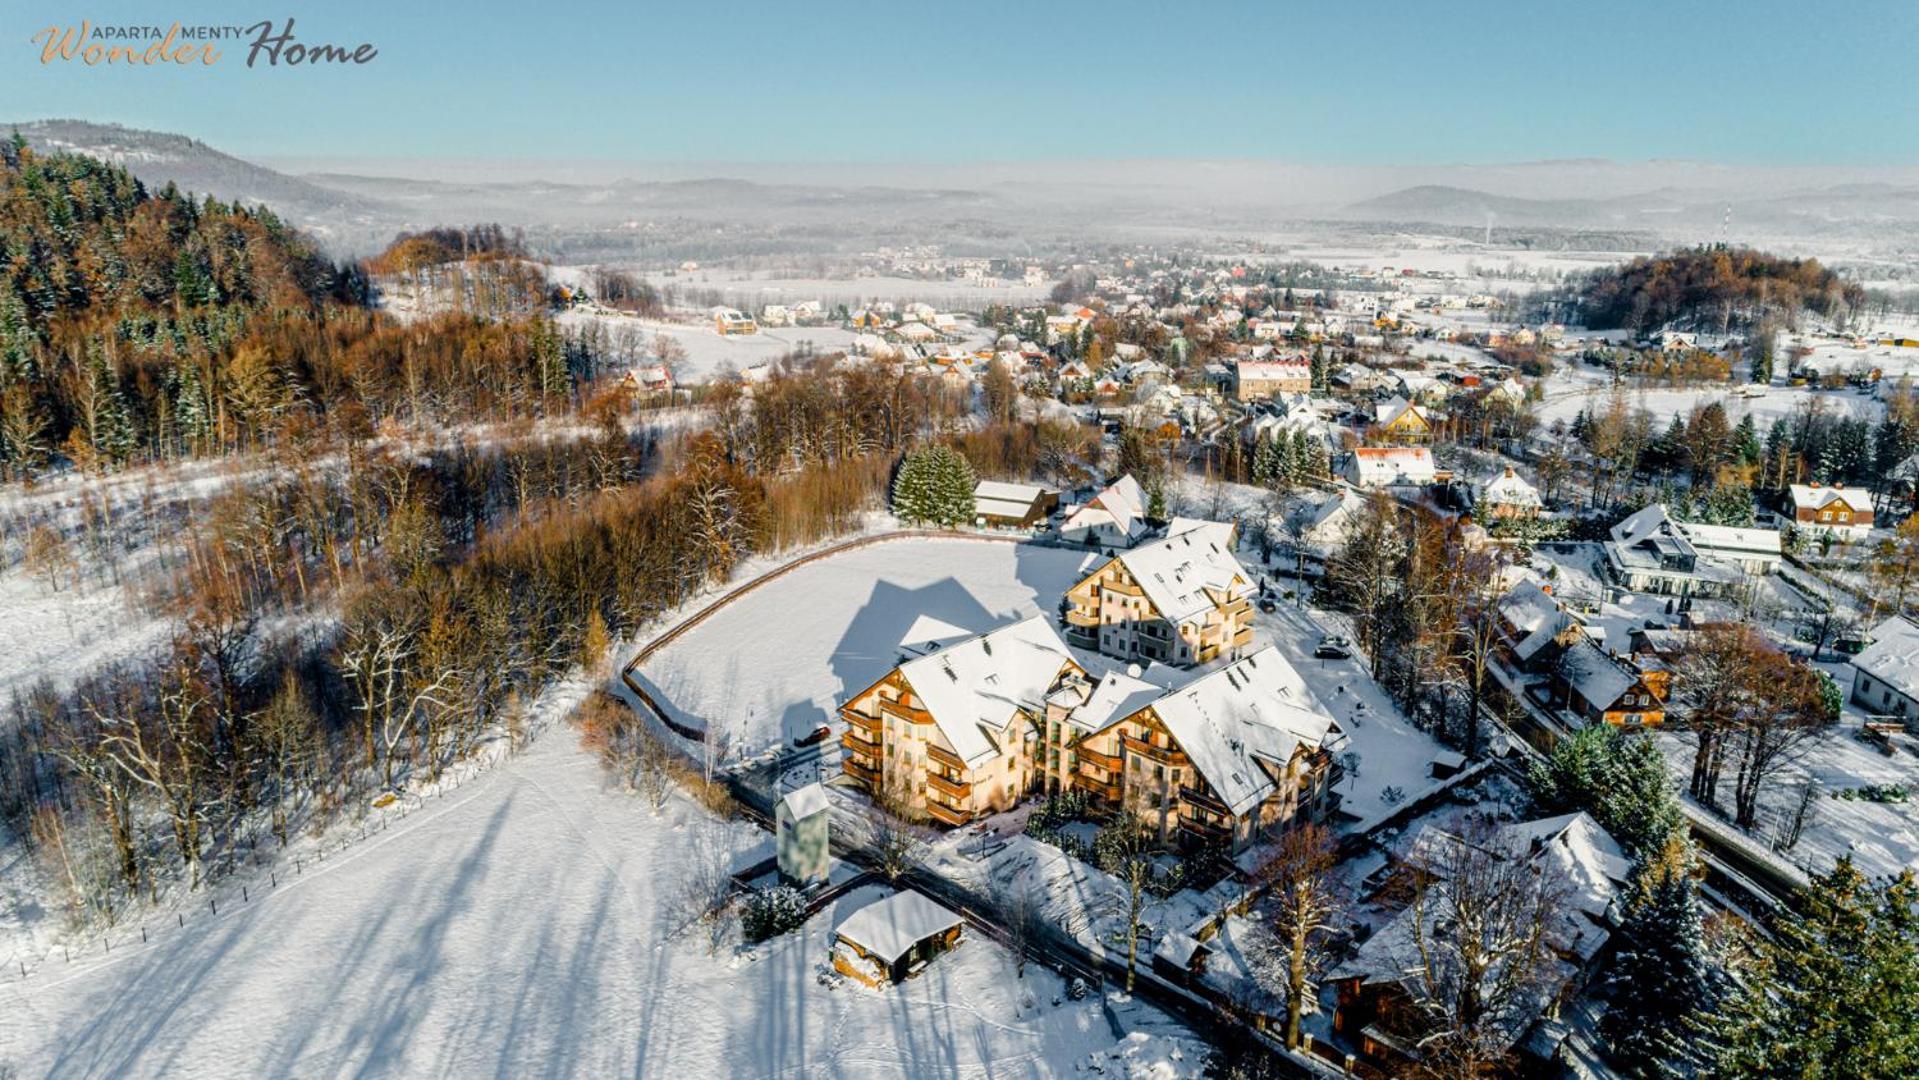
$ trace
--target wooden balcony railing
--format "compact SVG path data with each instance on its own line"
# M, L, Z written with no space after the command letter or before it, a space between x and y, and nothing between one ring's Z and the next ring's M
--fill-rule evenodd
M1187 765L1189 760L1182 750L1172 747L1162 747L1145 740L1138 739L1130 735L1122 735L1122 742L1127 752L1140 755L1167 765Z
M956 781L936 772L930 772L926 774L927 785L934 790L958 800L970 800L972 793L972 783L963 781Z
M869 765L863 763L855 757L849 755L842 759L842 769L845 774L871 787L878 784L879 774L877 769Z
M959 826L967 824L971 821L971 814L944 805L935 800L929 799L925 805L929 814L935 820L951 826Z
M1104 753L1082 744L1074 749L1080 761L1094 765L1114 773L1119 772L1124 764L1119 756Z
M964 771L968 769L967 763L951 752L937 745L929 743L926 748L928 757L952 768Z
M881 752L881 743L876 740L867 738L857 729L850 728L842 734L841 742L844 748L849 751L866 755L872 758L877 759Z

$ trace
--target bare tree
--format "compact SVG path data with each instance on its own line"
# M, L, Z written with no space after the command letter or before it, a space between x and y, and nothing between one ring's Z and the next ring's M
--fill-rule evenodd
M1553 918L1563 905L1565 884L1536 865L1525 852L1512 849L1491 822L1477 818L1459 835L1426 846L1408 862L1412 899L1408 913L1409 939L1402 946L1406 974L1402 981L1419 1018L1422 1071L1434 1076L1469 1078L1484 1076L1498 1066L1541 1004L1554 960L1549 939Z
M1101 869L1117 878L1126 889L1120 912L1126 921L1127 959L1126 993L1130 994L1134 991L1138 946L1149 887L1154 879L1153 860L1160 844L1154 830L1129 814L1100 832L1095 842L1095 854Z
M1274 916L1274 929L1279 939L1280 982L1286 1011L1285 1045L1296 1050L1301 1042L1301 1020L1306 1004L1317 995L1317 977L1331 957L1325 938L1346 906L1343 897L1335 886L1334 869L1337 861L1331 836L1320 823L1311 822L1287 832L1281 839L1275 856L1259 870L1259 880L1264 884Z

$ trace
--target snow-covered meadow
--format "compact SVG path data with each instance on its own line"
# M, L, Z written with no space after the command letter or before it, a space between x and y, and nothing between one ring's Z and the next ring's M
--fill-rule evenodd
M1086 552L991 540L912 538L884 542L813 562L742 596L657 653L634 674L659 703L693 726L717 724L743 753L793 741L829 722L839 703L885 674L898 661L898 646L916 619L926 615L968 630L982 631L1040 612L1053 613L1066 589L1079 580L1091 556Z
M524 752L382 833L273 888L255 881L252 900L70 966L56 962L28 979L0 980L0 1063L28 1076L250 1075L1039 1076L1066 1073L1122 1047L1097 1001L1061 1001L1058 977L1032 965L1018 981L1008 953L975 935L910 982L884 992L820 981L832 928L868 895L850 897L816 916L800 931L747 950L683 928L692 909L681 888L694 869L717 860L744 866L768 847L767 835L748 824L720 822L682 798L655 816L638 798L606 786L597 763L556 726ZM1177 1036L1181 1030L1158 1012L1133 1004L1120 1013L1125 1030Z

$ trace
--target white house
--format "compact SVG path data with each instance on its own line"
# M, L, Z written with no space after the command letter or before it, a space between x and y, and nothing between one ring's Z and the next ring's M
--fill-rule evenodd
M1380 488L1396 486L1424 486L1435 482L1436 470L1430 448L1423 447L1357 447L1343 459L1341 472L1345 479L1359 488Z
M1143 537L1148 530L1145 493L1137 481L1128 474L1105 488L1087 503L1075 509L1061 526L1061 537L1067 541L1102 547L1129 547Z
M1850 700L1873 714L1900 717L1910 724L1919 723L1919 626L1901 616L1893 616L1873 630L1874 643L1852 659L1855 672Z

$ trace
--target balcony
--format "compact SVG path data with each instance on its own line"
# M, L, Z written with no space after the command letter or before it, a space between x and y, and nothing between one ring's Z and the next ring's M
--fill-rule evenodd
M970 800L972 793L972 783L964 781L956 781L936 772L927 772L926 779L928 786L933 790L957 800Z
M1229 808L1209 791L1182 785L1179 789L1179 796L1182 801L1220 813L1229 813Z
M1231 825L1224 823L1216 824L1196 818L1181 815L1178 820L1180 829L1204 841L1215 841L1230 837L1232 833Z
M928 743L926 749L929 759L963 772L968 770L968 765L953 753L937 745Z
M1253 635L1253 629L1251 625L1245 625L1228 640L1228 647L1242 647L1251 643Z
M1074 788L1086 791L1111 802L1119 802L1122 798L1122 788L1117 781L1102 781L1082 772L1073 774L1072 783Z
M877 786L879 779L879 774L877 769L863 763L855 757L847 756L842 759L842 769L845 774L870 787Z
M1169 765L1183 766L1189 763L1187 756L1175 747L1162 747L1129 735L1122 735L1122 743L1128 753L1135 754Z
M890 714L912 723L932 723L932 716L923 709L913 707L902 702L888 701L882 698L878 700L878 706L881 713Z
M1089 747L1082 743L1073 749L1079 760L1106 770L1112 773L1117 773L1123 768L1123 762L1120 757L1100 752Z
M841 709L841 714L851 728L861 729L871 733L872 737L876 742L883 726L882 720L847 707Z
M881 752L881 743L876 740L865 737L858 729L850 728L843 733L841 741L844 748L848 751L866 755L871 758L877 758Z
M944 805L930 798L926 803L926 808L929 815L935 820L951 826L961 826L967 824L971 821L971 814Z

